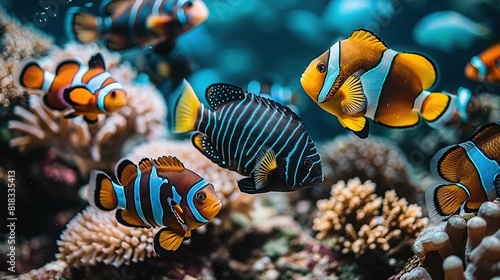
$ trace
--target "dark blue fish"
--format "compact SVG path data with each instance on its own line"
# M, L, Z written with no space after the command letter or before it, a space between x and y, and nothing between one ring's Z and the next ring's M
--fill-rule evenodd
M192 137L193 144L201 153L220 166L249 177L239 180L238 185L241 191L252 194L273 191L287 192L310 187L321 183L323 179L321 160L313 141L300 118L288 108L269 99L244 92L241 88L227 84L213 84L206 90L206 98L211 108L206 108L198 99L190 85L185 81L185 88L176 105L174 121L174 132L181 132L197 131Z

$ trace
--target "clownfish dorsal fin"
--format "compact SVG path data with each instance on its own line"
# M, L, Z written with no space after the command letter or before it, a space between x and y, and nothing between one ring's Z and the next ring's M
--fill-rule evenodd
M402 59L403 63L414 69L415 74L418 76L422 84L422 89L429 89L435 83L436 79L436 69L432 62L424 56L419 54L409 53L398 53L396 59Z
M357 72L352 75L348 77L342 85L339 90L343 97L340 103L342 111L347 114L351 115L359 113L366 109L367 101L365 96L363 93L363 88L359 76L361 76Z
M158 172L182 172L185 168L182 162L179 161L176 157L172 156L163 156L156 159L153 161L157 168Z
M129 160L124 158L124 159L120 160L116 167L115 173L118 180L122 186L127 187L137 176L137 167L133 162Z
M61 62L58 66L55 72L56 75L65 72L67 72L75 74L77 72L81 65L81 62L75 59L69 59Z
M494 122L486 124L479 128L473 135L470 139L479 148L484 151L487 156L493 158L500 158L500 145L494 143L500 143L500 121L498 122Z
M118 8L120 5L132 1L130 0L104 0L101 4L99 8L99 10L100 14L105 15L110 15L114 13Z
M88 65L90 69L95 68L106 70L105 64L102 55L99 53L96 54L89 59Z
M378 50L383 51L387 50L389 47L376 35L372 32L367 30L361 29L352 32L348 39L349 39L355 42L359 42L367 45L373 48Z
M445 184L434 187L430 187L426 192L425 200L429 211L429 216L434 220L441 220L452 215L457 212L465 201L469 198L470 194L468 190L461 185L451 184Z
M143 158L138 164L139 170L143 173L150 171L152 169L153 163L150 158Z
M229 102L242 100L245 98L245 94L241 88L233 85L221 83L216 83L218 84L213 84L208 87L206 91L206 98L210 107L215 111L221 105Z
M453 145L444 148L438 151L431 160L431 169L432 173L436 173L440 177L451 182L457 183L459 180L457 174L457 167L460 163L462 159L466 154L466 150L462 146L458 145Z
M272 149L265 148L260 150L259 150L254 171L255 185L256 190L260 190L269 183L270 175L273 171L277 169L277 161L275 153Z
M340 117L339 115L338 119L342 126L352 131L354 134L363 139L367 137L369 133L369 124L366 118L367 117L361 116L356 117L350 116L344 116Z

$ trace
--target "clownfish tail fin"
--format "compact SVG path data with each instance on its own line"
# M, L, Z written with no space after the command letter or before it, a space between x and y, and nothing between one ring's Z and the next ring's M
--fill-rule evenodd
M188 132L195 130L198 121L198 117L199 111L201 114L202 105L190 84L184 79L183 90L175 106L174 112L173 125L173 131L177 133L181 133Z
M101 20L95 16L89 13L85 12L82 8L77 7L73 7L68 10L66 18L66 23L67 33L70 38L79 42L84 43L89 43L95 41L99 38L100 32L99 33Z
M430 126L436 128L444 126L447 122L451 120L453 116L456 112L457 108L456 96L449 94L445 92L430 92L424 90L418 98L416 102L418 102L418 99L424 97L417 109Z
M44 84L44 79L47 77L44 77L45 72L39 64L35 61L31 59L27 59L20 62L17 66L14 73L14 82L16 86L25 88L34 89L49 90L47 89L42 88Z
M88 200L90 204L102 210L109 211L115 209L118 205L118 196L114 187L114 185L110 177L103 172L94 170L92 170L90 176L89 185L87 193Z

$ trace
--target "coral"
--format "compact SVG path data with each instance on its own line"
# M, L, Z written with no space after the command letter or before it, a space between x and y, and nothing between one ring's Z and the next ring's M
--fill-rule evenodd
M39 56L45 53L50 47L52 43L52 38L30 25L22 24L17 20L10 17L4 9L0 7L0 28L1 32L0 39L0 105L9 106L9 99L16 97L23 96L25 91L14 86L13 81L13 74L15 67L19 61L26 57Z
M21 280L28 280L35 279L40 280L63 279L62 276L68 274L67 269L68 267L66 263L60 260L57 260L46 264L42 267L38 269L34 269L26 273L16 276L15 280L16 279Z
M376 194L381 196L389 189L394 189L399 197L404 197L409 201L413 203L417 201L417 197L420 192L412 182L410 173L411 169L404 155L396 145L381 137L372 136L361 141L351 134L340 136L331 141L324 143L319 146L319 151L322 157L323 167L323 171L325 175L325 180L324 185L330 186L340 180L347 180L351 178L358 177L362 180L371 180L377 185Z
M423 279L417 277L423 277L427 279L438 279L446 277L446 279L490 279L500 275L500 200L492 202L486 202L481 205L478 215L467 220L459 215L454 215L446 221L425 229L418 237L413 247L414 254L419 258L419 262L401 272L401 279Z
M332 248L345 254L351 253L358 257L370 251L376 252L380 255L393 255L406 246L410 246L418 234L427 224L427 218L421 218L422 214L421 208L414 204L408 205L406 199L399 199L393 191L387 191L384 198L378 196L374 193L376 185L369 181L362 183L358 177L347 182L341 181L331 187L331 198L326 200L319 200L317 204L319 212L314 220L313 230L318 231L317 238L324 240Z
M166 105L161 95L152 85L132 83L133 74L119 76L127 92L127 105L118 112L108 115L100 115L98 123L90 126L80 117L69 119L63 118L63 113L46 108L38 95L32 94L29 98L29 109L18 105L14 107L13 112L16 119L9 120L8 127L16 133L10 141L10 146L23 150L28 150L37 147L55 147L60 154L65 155L67 161L76 163L81 175L87 176L91 168L111 171L116 163L123 155L124 146L131 140L141 140L136 137L143 137L149 140L159 138L166 135L165 119L166 115ZM52 72L65 53L70 57L74 55L83 60L99 51L96 47L82 46L68 44L66 49L62 50L56 48L52 50L50 56L41 61L42 65ZM130 67L119 64L119 55L100 50L104 57L107 68L110 72L117 71L134 73Z
M59 252L56 257L71 266L79 267L83 265L94 265L99 262L112 265L118 267L124 264L128 265L132 262L144 261L145 258L156 256L153 249L153 242L154 236L159 229L136 228L124 226L118 223L113 213L101 211L93 207L89 206L84 210L78 214L68 223L67 228L61 235L61 239L57 243L59 247Z

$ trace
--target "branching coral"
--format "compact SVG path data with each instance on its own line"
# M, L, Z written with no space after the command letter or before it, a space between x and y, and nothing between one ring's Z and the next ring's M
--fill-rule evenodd
M1 32L0 37L0 105L8 105L11 98L21 96L26 92L14 86L12 73L13 74L15 67L19 61L26 57L39 56L45 53L50 47L52 42L52 38L33 27L28 25L24 25L9 16L4 9L0 7L0 28Z
M325 175L325 185L329 186L340 180L347 180L351 178L357 177L363 180L370 180L377 184L376 194L382 195L389 189L396 190L398 196L407 198L410 202L416 202L419 191L412 182L410 173L411 169L403 154L397 146L381 137L372 136L361 141L351 134L344 136L340 136L319 146L319 150L322 157L323 167L323 171Z
M13 112L16 118L9 121L8 125L11 130L19 134L10 140L11 146L23 150L31 149L39 146L55 147L59 153L67 156L69 161L76 162L81 174L86 176L92 167L108 171L113 169L114 163L122 157L124 146L128 141L140 136L150 140L166 135L165 119L166 113L166 105L160 93L151 85L142 85L131 83L133 76L129 77L123 75L120 77L128 94L127 105L118 112L108 116L100 115L98 123L90 126L79 117L72 119L64 119L63 113L49 109L43 105L42 99L37 95L32 94L29 99L30 109L15 105ZM110 72L117 71L125 73L132 72L129 66L119 65L119 55L110 53L90 47L78 47L70 43L65 50L53 49L50 57L41 62L48 70L53 71L63 54L80 57L82 60L98 51L103 53L105 61Z
M357 177L346 182L340 181L332 186L330 199L317 201L319 212L314 221L313 229L318 231L317 237L324 240L333 248L343 253L352 253L358 257L369 251L378 252L379 255L391 255L412 243L418 234L427 224L427 218L421 218L422 214L421 208L415 204L409 205L405 199L399 199L393 191L387 191L384 198L379 197L374 193L376 186L369 181L363 183Z
M442 278L451 279L490 279L496 276L500 276L500 201L482 203L477 216L466 221L462 216L456 215L449 218L447 222L425 229L418 237L413 247L415 254L421 261L415 265L402 272L401 279L438 279Z

